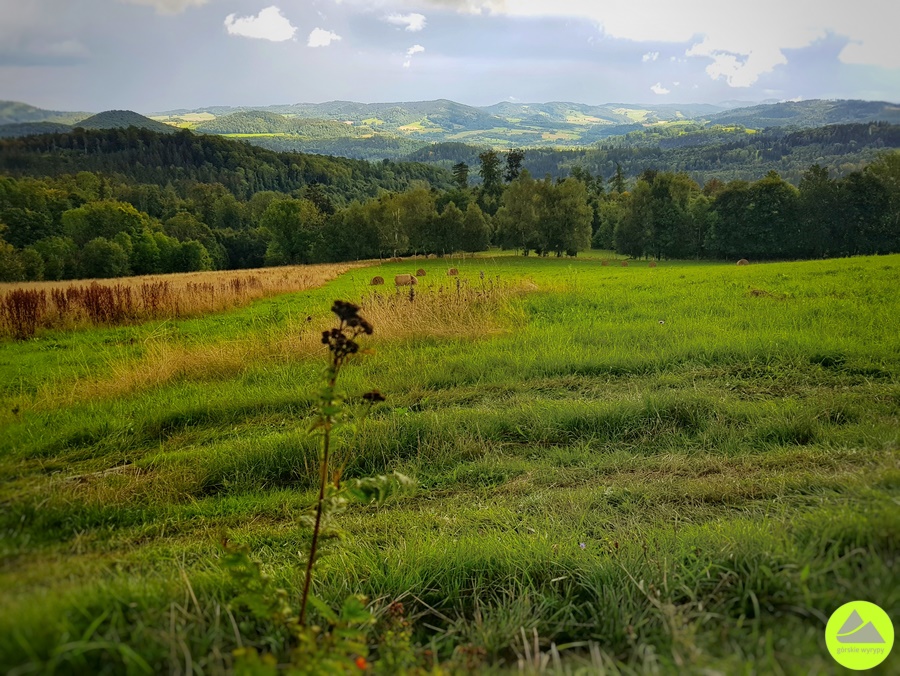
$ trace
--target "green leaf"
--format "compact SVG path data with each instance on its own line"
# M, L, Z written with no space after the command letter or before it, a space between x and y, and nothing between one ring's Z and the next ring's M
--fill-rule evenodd
M348 596L344 601L341 611L341 620L348 624L366 624L374 621L374 617L364 604L363 599L357 596Z
M318 611L320 615L331 623L337 623L339 619L336 613L324 602L314 596L310 595L308 599L309 604Z

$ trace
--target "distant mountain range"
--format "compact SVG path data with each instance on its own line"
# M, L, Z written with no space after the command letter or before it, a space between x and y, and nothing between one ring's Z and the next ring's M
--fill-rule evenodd
M479 108L446 100L367 104L344 101L263 107L217 107L173 110L145 117L131 111L109 111L95 115L44 110L17 102L0 102L0 138L65 131L76 126L95 129L135 126L166 132L185 127L200 133L231 135L276 150L291 150L370 159L402 157L435 143L463 143L469 146L503 148L519 147L538 148L584 147L638 132L666 130L666 137L693 134L699 129L719 128L740 132L777 127L807 128L828 125L882 121L900 124L900 105L879 101L815 100L746 106L695 104L634 105L613 103L597 106L569 102L531 103L504 102Z
M44 120L34 119L30 121L25 120L7 124L0 125L0 138L7 137L16 137L49 133L59 133L70 131L76 127L87 129L109 129L135 127L148 129L162 133L173 133L178 130L174 127L146 117L132 111L112 110L93 115L88 114L72 123L68 124L52 121L49 116ZM38 118L41 113L52 113L55 111L44 111L28 106L28 117ZM0 102L0 112L6 107L5 102ZM74 116L79 114L61 114Z

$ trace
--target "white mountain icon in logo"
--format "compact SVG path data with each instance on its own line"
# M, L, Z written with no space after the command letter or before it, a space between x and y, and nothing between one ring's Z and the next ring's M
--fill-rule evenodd
M881 644L885 643L884 639L871 622L865 622L855 609L837 633L837 641L841 643L850 644Z

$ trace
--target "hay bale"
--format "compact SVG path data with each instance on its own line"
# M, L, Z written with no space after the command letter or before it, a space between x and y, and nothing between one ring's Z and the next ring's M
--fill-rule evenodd
M448 277L449 276L458 276L458 269L456 268L450 268L447 272Z
M395 276L395 286L412 286L417 284L417 280L415 276L407 274L401 274Z
M657 267L657 263L656 261L652 261L649 263L649 267L651 268L655 268Z
M420 268L416 271L416 276L418 277L422 277L426 276L426 272L424 269Z
M384 285L385 282L383 277L379 276L374 276L371 281L371 285L374 286Z
M608 266L608 261L604 259L604 260L601 261L601 265L605 267L606 266Z
M437 257L437 255L433 253L429 254L428 254L427 258L430 259L436 259Z
M738 266L744 266L749 265L749 260L745 259L740 259L737 263Z
M621 267L628 267L628 261L623 260L621 263Z

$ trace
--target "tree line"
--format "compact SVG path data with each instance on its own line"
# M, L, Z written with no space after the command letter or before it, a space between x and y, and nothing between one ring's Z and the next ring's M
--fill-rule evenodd
M597 220L592 243L599 248L610 248L632 257L737 259L742 258L761 260L820 258L900 252L900 151L884 155L864 169L836 179L825 169L815 164L804 172L797 188L772 171L756 182L710 180L702 187L684 174L648 170L642 173L629 191L613 191L597 198Z
M516 149L505 153L482 151L475 167L460 161L437 182L409 180L400 191L382 188L373 195L334 197L335 180L325 184L299 179L293 189L235 193L222 183L196 181L142 183L125 175L86 171L40 177L0 175L0 276L4 281L115 276L363 259L404 255L481 251L492 245L543 255L573 255L592 246L636 257L781 259L900 252L900 152L886 153L867 167L838 178L816 164L804 172L797 188L772 171L757 182L709 180L702 187L685 173L649 170L630 180L620 164L606 178L576 165L565 179L534 178L524 167L527 152ZM42 151L38 165L51 165L55 153ZM68 148L61 153L65 167L78 155ZM224 168L235 175L241 167L229 166Z

